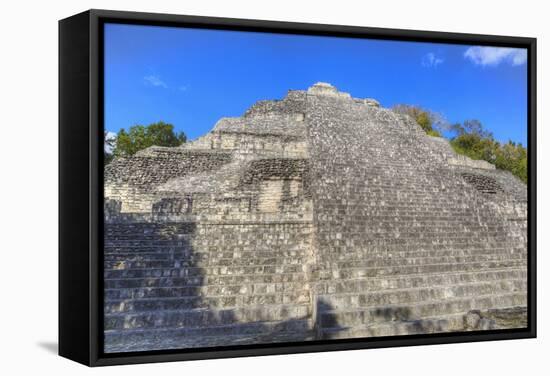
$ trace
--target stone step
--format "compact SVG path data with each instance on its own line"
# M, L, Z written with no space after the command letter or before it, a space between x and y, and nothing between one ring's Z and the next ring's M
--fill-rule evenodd
M458 272L442 274L438 273L414 275L396 276L393 277L363 278L317 282L315 286L315 292L320 295L327 294L359 292L382 291L391 291L395 289L426 288L442 286L457 285L469 283L496 281L518 280L526 280L527 276L527 271L525 267L520 269L499 269L469 272Z
M342 280L315 282L315 288L316 294L329 294L351 292L360 292L399 289L439 286L479 282L518 279L526 280L527 274L526 268L521 269L503 269L487 270L479 272L459 272L442 274L436 273L419 275L389 276L374 278L361 278ZM245 283L230 285L217 284L203 285L201 280L190 280L188 285L182 286L154 287L131 287L109 288L104 290L106 299L130 299L176 297L209 296L227 296L243 294L258 294L281 293L307 290L307 285L304 281L296 282L272 283Z
M464 323L464 314L456 314L454 315L449 315L433 318L428 318L416 320L400 321L394 321L387 323L354 327L345 327L321 329L321 339L369 338L370 337L378 337L402 335L427 334L449 332L463 332L468 330Z
M524 291L520 293L513 293L497 296L491 295L451 299L440 301L423 302L419 304L382 306L363 309L334 311L328 311L320 314L322 328L331 328L345 326L354 327L394 321L413 320L417 320L426 317L436 317L468 312L477 309L484 309L503 308L519 306L525 306L527 303L527 295Z
M306 283L306 277L305 273L282 273L267 275L259 274L237 275L199 275L179 278L173 277L128 278L104 279L104 288L108 289L117 288L176 287L201 286L222 285L232 285L256 283L280 283L295 282Z
M150 252L145 252L139 251L135 252L131 251L123 252L108 252L104 253L104 260L113 261L120 261L134 258L144 260L173 260L177 259L184 260L198 260L205 261L209 259L215 260L214 262L233 259L259 259L278 258L299 259L304 258L306 251L305 249L297 251L241 251L236 248L231 250L222 250L214 252L195 252L194 250L188 251L175 251L171 250Z
M424 199L433 198L433 201L440 202L445 202L447 205L456 203L466 203L465 194L470 189L475 189L459 176L454 177L454 179L444 180L437 180L427 181L424 177L421 171L417 171L417 178L412 177L401 171L395 175L385 176L372 171L364 170L357 170L357 174L364 184L357 184L353 190L345 190L348 194L364 195L373 194L373 195L393 197L399 199L405 199L409 196ZM474 196L472 200L483 202L483 201ZM426 183L433 183L432 187L427 188ZM449 197L450 200L444 201L444 197ZM397 179L401 179L398 184Z
M119 256L134 255L158 255L159 258L169 258L173 253L174 257L178 255L182 258L188 258L192 257L202 259L213 257L230 258L240 257L244 258L251 257L270 257L274 256L293 257L303 256L307 250L303 248L299 248L284 250L269 249L259 248L255 249L251 247L235 247L230 251L223 249L215 252L207 250L184 250L174 247L145 247L105 248L105 257L115 258ZM524 241L515 243L508 242L487 247L487 243L478 243L483 245L479 247L471 246L466 247L467 243L455 244L433 244L424 242L424 244L385 244L380 241L380 244L372 245L367 248L359 247L360 239L345 239L342 234L341 244L357 245L359 249L353 252L345 252L341 254L333 251L331 255L339 256L358 255L363 254L368 257L371 254L394 253L398 254L412 252L423 252L427 251L442 252L477 252L481 253L486 252L500 252L506 249L515 250L526 250L526 245Z
M105 228L105 233L109 234L110 232L123 233L141 233L147 235L159 235L163 236L177 233L180 234L192 233L196 231L196 224L192 222L172 222L162 223L149 222L145 223L120 223L122 224L112 223L108 224Z
M339 226L335 227L333 231L325 233L321 232L318 236L319 241L330 240L335 240L335 234L341 233L341 241L366 238L367 240L374 241L382 240L390 242L395 241L419 241L448 242L466 242L476 244L482 243L486 241L491 241L497 243L512 241L521 241L524 237L523 230L521 233L514 231L510 233L492 233L480 231L460 231L441 233L420 230L415 232L409 231L402 234L398 230L388 230L376 232L367 232L363 231L368 224L352 224L344 229Z
M364 257L384 257L384 255L403 255L402 257L419 252L433 252L436 258L441 251L441 256L450 251L452 255L458 255L462 253L466 255L477 251L480 254L490 254L494 252L496 254L505 254L510 253L527 254L527 249L526 244L513 243L507 244L480 244L476 245L466 244L393 244L388 245L380 244L372 246L361 246L358 241L350 241L344 242L338 241L328 242L331 252L323 252L319 256L325 260L333 259L340 257L344 257L348 259L360 259ZM502 251L504 246L509 247L510 251Z
M105 234L127 235L140 234L143 236L166 237L166 238L191 234L207 234L210 232L234 227L239 229L250 230L251 228L266 227L272 231L274 227L279 231L282 227L286 230L298 233L311 231L311 223L307 220L300 221L296 220L284 221L286 220L280 220L268 222L249 222L229 223L203 222L192 220L185 222L180 219L175 222L154 222L155 218L152 218L153 222L138 222L106 223ZM247 235L246 230L242 235ZM215 198L214 194L211 198Z
M127 299L106 299L104 303L104 310L106 314L124 312L139 312L163 310L185 310L197 308L223 309L228 308L234 308L264 305L278 305L309 304L310 300L310 295L308 290L299 290L285 293L235 295L213 296L173 297L159 298Z
M144 312L120 313L112 313L104 315L105 330L112 330L146 328L192 328L225 325L249 322L273 321L301 320L310 318L309 305L265 305L253 307L226 309L201 309L179 310L168 310Z
M376 206L358 202L350 202L347 204L334 204L327 208L322 207L323 211L317 214L315 218L329 218L335 215L360 218L368 216L375 217L380 220L384 224L413 224L417 223L438 225L453 225L458 224L473 225L491 225L496 226L505 224L507 222L505 217L497 216L494 210L486 209L482 210L476 209L471 209L460 210L456 208L447 208L443 206L431 208L423 208L411 206L393 207ZM372 198L362 198L361 200L369 200Z
M461 257L487 255L487 256L512 255L521 255L525 257L527 253L526 247L520 248L500 248L478 249L443 249L428 247L432 249L413 249L399 250L387 248L376 249L358 250L351 252L335 254L333 253L323 255L323 260L342 261L352 261L359 260L385 258L413 258L436 257Z
M295 319L278 322L255 322L213 326L200 328L137 329L105 330L105 352L146 351L168 349L176 349L200 347L244 345L249 344L284 342L298 342L316 339L313 330L313 321L309 319Z
M526 255L517 253L515 254L488 254L461 256L422 257L382 257L350 260L348 261L339 261L334 264L334 267L341 269L360 267L368 268L373 267L398 266L418 265L441 264L455 264L491 261L518 260L526 260Z
M497 233L509 229L509 224L504 221L500 221L495 223L488 223L484 221L480 221L476 218L471 220L456 220L452 222L444 221L436 218L428 219L412 218L414 219L406 220L397 219L390 222L371 222L371 225L365 229L370 232L387 231L399 229L406 233L416 231L439 233L440 232L447 233L476 232ZM350 213L348 217L359 217L363 214L368 214L369 217L375 218L379 216L372 213Z
M416 218L417 217L424 220L436 219L443 220L449 220L453 222L468 220L473 221L480 220L488 223L497 224L503 220L490 215L495 212L488 208L479 208L479 205L475 206L465 204L461 207L457 206L448 206L443 203L438 205L430 206L420 203L409 204L403 203L399 205L385 206L379 205L379 201L371 201L373 197L368 196L364 197L359 197L355 200L346 199L349 201L354 201L348 204L326 203L319 204L323 210L331 210L344 207L351 213L362 211L363 213L376 214L382 217L386 217L385 220L395 219L403 221ZM401 213L404 218L396 218L392 216L396 213ZM316 216L326 215L324 213L317 213Z
M479 249L500 248L504 245L509 245L512 247L518 247L525 246L524 239L520 238L516 239L502 237L502 238L475 239L467 237L463 237L450 239L438 238L377 238L365 239L357 234L342 234L342 240L324 239L318 239L322 243L328 241L334 246L352 244L356 247L384 247L388 248L404 246L420 249L429 246L437 246L458 249L470 249L475 248Z
M270 242L260 242L244 241L240 244L225 244L219 240L214 241L196 242L182 244L176 241L172 242L162 241L157 242L153 241L142 242L136 241L118 241L105 244L104 248L106 254L117 253L140 252L212 252L218 252L228 250L255 252L300 252L309 247L309 238L304 238L304 243L295 243L289 242L278 244Z
M503 238L499 239L490 237L486 238L470 238L464 237L458 238L446 237L425 237L420 234L416 237L402 238L397 236L389 237L390 236L382 237L383 236L371 237L347 236L347 234L342 234L342 239L317 239L320 244L326 244L332 247L352 246L356 249L361 248L367 249L384 246L388 248L407 246L410 248L423 249L425 246L436 245L443 247L459 249L469 249L476 248L480 249L499 248L504 246L517 247L525 246L525 238Z
M332 204L327 207L323 207L323 213L318 213L316 217L339 214L345 214L349 216L367 216L379 217L386 221L393 217L396 222L403 222L416 219L423 221L443 221L455 214L457 215L449 223L479 223L496 225L505 223L505 218L501 217L491 217L496 212L487 209L483 210L475 209L460 210L457 208L441 206L431 208L425 207L421 207L422 203L416 204L420 206L413 206L387 207L370 205L360 201L374 198L368 196L364 198L359 198L357 202L352 201L347 204ZM400 218L395 216L399 214Z
M322 201L318 204L325 209L335 208L342 205L357 204L359 208L368 208L384 210L409 210L417 212L426 212L443 213L455 210L458 214L467 215L474 213L484 214L489 217L488 213L494 212L494 208L487 204L487 201L477 200L474 196L470 199L465 198L464 193L458 198L448 191L444 191L437 193L424 195L420 195L415 192L407 193L406 188L364 186L366 191L362 192L356 186L349 190L343 189L338 199ZM356 207L347 207L348 210L352 210ZM390 190L397 193L392 193Z
M143 258L138 256L122 258L116 260L104 260L104 266L105 270L116 269L116 270L125 269L141 269L145 268L149 269L166 268L201 267L207 267L211 265L218 267L233 267L252 266L257 267L279 265L277 266L298 265L303 265L307 263L306 257L282 258L273 257L265 258L241 258L227 259L217 258L207 259L203 261L198 258L176 258L165 260Z
M443 191L435 193L422 194L417 191L409 191L405 188L391 187L378 185L378 187L371 185L366 185L362 191L360 188L355 187L351 190L343 190L341 196L336 200L327 201L320 203L325 209L333 208L343 204L359 204L358 208L365 208L367 207L378 208L382 210L389 209L409 209L413 211L437 212L455 210L459 213L466 214L476 212L482 213L486 212L490 213L494 210L486 202L472 198L471 200L465 199L464 193L460 193L460 197L454 195L448 191ZM349 210L353 210L356 207L350 207ZM373 202L372 199L377 200Z
M235 225L227 224L224 233L220 230L218 234L220 239L227 241L237 241L240 239L246 240L254 237L259 232L261 232L260 239L276 241L283 241L293 236L305 236L309 235L313 232L313 228L302 231L296 231L291 229L281 228L276 230L267 228L264 232L263 229L250 229L244 232L239 225ZM119 233L113 231L105 234L105 239L109 240L132 241L136 240L146 242L150 241L181 242L187 242L192 239L197 239L212 240L209 236L213 231L183 234L160 235L154 234L145 235L139 232L133 233ZM276 227L276 224L271 225Z
M436 301L443 302L449 299L472 297L487 295L500 295L515 292L527 292L527 280L507 280L505 281L499 281L468 283L454 285L401 289L395 289L387 291L380 291L364 293L338 293L334 294L318 295L318 298L322 300L324 304L331 306L334 310L343 309L368 308L368 307L418 303L425 301Z
M517 268L526 266L526 260L504 260L500 261L476 262L457 264L436 264L416 265L402 266L380 267L367 268L361 267L353 267L342 269L337 269L330 271L315 271L325 278L342 279L346 279L362 277L373 277L420 274L430 273L465 272L481 271L494 269L511 268Z
M376 188L368 187L366 193L360 193L355 190L351 191L343 190L341 196L336 200L329 200L318 203L325 209L331 209L342 205L346 206L348 210L354 210L356 207L349 207L348 204L357 204L358 209L363 209L387 211L408 211L418 213L425 213L426 217L432 214L436 216L444 214L450 217L449 213L456 212L457 215L464 217L471 217L474 215L478 215L482 218L490 219L492 214L496 212L494 207L487 201L486 196L474 196L470 195L466 196L462 192L459 199L450 192L444 191L434 194L430 194L423 197L413 193L406 194L406 189L401 188L399 194L392 194L383 187ZM380 192L376 192L377 188Z
M411 198L411 202L396 198L388 197L375 197L371 195L365 195L365 197L357 196L349 197L345 199L346 205L336 203L322 204L324 210L333 210L344 205L347 213L359 213L366 212L383 216L387 216L391 213L401 213L406 217L411 217L440 218L451 217L454 212L458 216L453 221L462 220L468 220L475 221L476 219L495 224L504 220L490 216L495 213L495 208L486 207L482 207L471 202L465 203L455 203L451 205L444 202L434 202L433 197L429 202ZM375 205L373 200L383 201L385 205ZM387 202L392 202L392 204L387 204Z
M229 252L227 247L216 247L215 251L209 250L209 246L196 249L190 245L182 246L164 246L160 244L155 246L148 245L144 246L136 245L134 246L120 245L105 247L105 255L132 254L145 254L154 253L169 254L171 253L185 255L193 255L200 254L211 255L209 254L222 255L231 252L232 254L236 253L247 252L254 254L267 254L271 255L278 254L288 255L301 254L305 253L306 247L302 245L294 245L290 244L286 247L272 247L268 245L256 245L248 244L238 245L230 248Z
M410 233L413 230L426 233L431 232L454 233L475 232L493 235L501 230L501 236L507 236L516 232L524 232L523 226L527 223L524 219L522 226L518 226L518 222L513 222L501 219L499 223L493 223L475 218L472 222L469 218L463 220L457 219L449 221L435 217L427 218L411 218L410 220L396 219L390 222L386 221L387 213L335 213L328 216L319 217L320 224L338 223L343 220L350 223L351 228L361 230L369 230L370 232L400 230L405 230ZM394 218L403 216L403 213L394 213L390 215Z
M112 265L112 268L117 268L117 263L131 261L150 262L148 261L180 262L180 265L205 265L212 264L217 265L246 264L255 265L267 263L271 264L275 263L268 260L283 260L281 264L306 264L310 259L301 255L286 253L282 254L262 252L257 256L252 252L228 251L214 254L204 253L163 253L159 252L143 253L114 253L104 255L104 260ZM380 249L355 250L354 252L338 253L331 253L323 255L323 260L328 261L353 262L367 260L442 257L467 257L471 256L506 257L513 255L526 257L527 253L526 247L522 248L465 249L433 249L428 250L395 250L386 248Z
M513 229L509 223L504 227L501 223L493 226L486 223L471 223L471 227L466 226L459 222L452 225L446 223L440 226L441 221L432 219L430 223L419 218L401 222L397 220L385 223L377 220L376 216L368 215L361 216L349 215L346 219L355 221L344 233L349 235L370 234L385 234L398 230L404 233L404 237L419 233L432 236L443 235L447 236L454 235L458 237L472 234L502 238L518 236L507 232ZM168 240L155 240L115 239L105 239L105 248L114 250L128 248L148 249L152 250L168 248L179 250L212 246L218 246L231 244L236 247L249 247L253 244L250 239L229 243L221 239L202 239L196 238L192 241ZM294 249L302 249L308 245L310 241L306 237L302 237L303 241L297 242L286 239L279 241L264 240L254 249L279 249L283 250ZM328 221L320 217L321 224L332 223L330 222L340 223L342 216L338 215ZM332 236L335 231L327 233L321 233L316 235Z
M303 267L307 264L307 259L282 259L274 258L264 259L252 258L250 259L231 259L209 260L205 262L196 261L192 262L178 259L174 260L141 260L129 259L122 261L104 261L105 278L117 278L126 277L133 278L149 276L157 277L166 276L173 276L178 277L196 274L196 268L200 269L202 274L228 274L243 273L248 274L268 272L273 273L279 270L286 272L296 272L303 271ZM359 267L369 268L376 267L439 264L443 264L514 260L525 260L527 255L519 253L511 254L486 254L462 256L424 257L371 257L346 261L341 261L334 263L333 267L340 269Z
M278 267L248 267L228 269L224 267L200 268L150 269L108 270L104 272L105 288L182 286L199 283L207 284L216 283L224 283L234 278L238 280L241 276L243 281L249 280L260 281L287 282L305 280L305 273L300 272L301 266L291 269ZM370 277L423 274L429 273L466 272L484 271L494 269L526 267L526 260L519 259L517 260L505 260L451 264L447 263L400 266L370 267L353 267L329 270L318 270L313 272L315 277L339 279L348 279ZM259 278L248 278L255 275Z
M461 223L457 222L450 228L445 228L433 223L426 223L419 220L415 220L408 222L394 222L391 224L382 224L376 221L376 215L366 214L362 216L347 216L335 215L329 220L319 219L322 226L334 225L332 233L324 233L325 236L330 236L335 233L339 232L347 234L362 233L369 237L373 234L379 234L385 237L393 237L395 231L405 237L416 237L420 234L427 236L439 237L446 236L479 236L483 238L492 237L503 238L524 236L525 232L522 228L518 227L513 223L507 223L499 228L489 228L484 224L477 224L470 226L465 226ZM341 221L351 221L344 228Z
M121 300L126 299L159 298L175 297L218 296L229 296L243 294L280 294L299 291L307 291L308 285L303 282L287 282L283 283L247 283L232 285L224 285L220 284L210 285L205 285L199 284L181 287L148 287L126 288L112 288L104 290L105 299Z
M366 228L365 224L370 224L370 228L399 228L404 229L413 227L421 231L431 228L435 228L443 226L451 226L461 231L469 231L482 230L489 226L503 226L503 229L509 230L514 228L513 226L519 222L524 224L527 222L525 218L516 219L514 223L503 217L496 217L489 219L480 218L475 215L456 217L452 220L448 220L442 215L438 216L433 214L413 213L406 211L382 211L366 210L359 212L342 212L336 210L328 215L319 216L319 220L323 223L334 221L338 219L343 219L356 222L350 223ZM409 219L405 219L401 217L412 217Z
M405 200L394 197L379 195L379 197L370 193L369 194L348 196L344 195L337 201L329 201L318 203L323 210L332 210L340 208L353 212L360 210L367 210L374 213L378 212L383 213L397 212L404 213L410 213L410 217L418 216L422 218L449 218L456 214L458 219L477 218L484 220L498 221L490 215L495 212L493 208L483 205L483 203L477 203L470 201L449 203L448 200L434 203L433 197L428 201L420 203L417 199ZM317 216L325 214L320 211Z
M485 242L496 244L501 243L506 243L508 241L516 241L523 240L524 234L512 232L508 232L506 236L502 236L503 232L495 232L495 233L479 231L469 231L448 233L440 232L427 232L419 231L401 232L397 229L380 231L363 232L362 237L366 241L375 241L379 240L391 242L398 241L408 241L406 240L425 242L447 242L445 243L455 242L459 243ZM340 240L344 242L349 239L357 239L360 231L362 227L354 228L348 227L347 230L341 229L341 239L337 239L333 234L318 237L319 241L335 241Z
M455 216L451 219L431 213L424 215L418 213L398 212L364 210L364 211L355 210L351 213L342 214L337 207L332 220L339 220L344 214L348 220L354 220L356 228L361 229L360 233L385 233L398 230L404 233L420 232L427 234L448 234L470 232L482 234L501 234L510 231L510 223L503 220L493 218L485 220L475 215L464 217ZM203 238L197 235L189 236L184 239L167 239L155 237L141 238L139 234L126 237L105 237L105 248L139 247L143 248L148 247L152 248L169 247L179 248L226 244L232 243L236 246L240 246L250 244L250 239L245 237L240 240L236 239L230 240L221 238L217 239ZM276 240L265 239L265 248L281 247L304 247L309 241L296 242L285 238ZM330 214L319 215L319 221L330 222L325 220ZM306 239L307 235L300 235L301 239Z
M104 269L104 280L124 278L138 278L181 277L185 277L219 275L241 275L258 274L263 275L280 274L299 273L304 271L305 265L271 265L249 266L213 266L197 267L193 266L187 267L165 268L156 268L146 265L139 265L143 268L113 269ZM128 263L128 267L137 266L141 263Z
M460 174L444 174L444 176L433 177L434 171L425 170L420 166L413 168L401 167L397 170L392 166L387 166L394 171L379 171L384 165L371 166L363 166L359 168L353 168L354 177L357 178L355 181L347 179L347 185L344 185L344 191L350 192L352 187L355 189L351 192L367 193L369 187L375 188L384 188L388 194L398 195L402 192L416 192L420 195L427 195L431 193L437 198L437 193L444 192L450 194L453 199L465 201L463 188L469 184L464 180ZM325 167L327 172L339 171L338 162L336 165ZM335 181L321 181L319 186L328 186ZM348 165L341 168L350 170ZM385 192L381 190L377 191L381 193Z

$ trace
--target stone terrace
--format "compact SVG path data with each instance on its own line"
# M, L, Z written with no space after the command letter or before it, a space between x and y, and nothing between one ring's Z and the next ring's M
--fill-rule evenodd
M328 84L319 83L305 91L292 91L282 100L256 102L241 118L222 118L206 136L177 148L150 147L129 158L117 158L105 169L105 352L113 352L379 336L516 327L526 325L526 187L517 178L487 163L456 155L446 140L427 136L412 119L383 108L374 100L353 98Z

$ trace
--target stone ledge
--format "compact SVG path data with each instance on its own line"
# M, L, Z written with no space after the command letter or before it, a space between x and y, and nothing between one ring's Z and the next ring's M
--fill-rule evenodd
M455 157L447 159L448 164L454 166L458 166L469 167L479 169L490 170L494 170L497 168L492 164L483 160L474 160L466 156L460 155L457 154Z

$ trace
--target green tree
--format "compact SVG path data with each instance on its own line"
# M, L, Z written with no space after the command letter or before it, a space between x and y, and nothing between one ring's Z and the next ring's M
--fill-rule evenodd
M427 110L423 109L422 107L402 104L398 104L392 108L393 111L400 114L405 114L411 116L428 135L436 137L442 137L441 133L435 128L436 123L440 123L440 117L436 114Z
M497 168L508 171L527 183L527 149L520 144L517 144L511 141L502 145L494 139L492 133L484 129L482 123L477 120L468 120L460 124L454 124L450 129L456 134L450 141L452 148L459 154L465 155L476 160L484 160L495 165Z
M520 144L509 141L509 142L499 147L496 152L495 161L495 166L500 169L506 170L511 172L525 182L527 182L527 149Z
M183 132L175 133L173 125L161 121L147 126L139 125L132 126L128 131L122 129L117 133L115 144L113 151L113 156L129 156L134 154L139 151L151 146L178 146L186 142L187 138Z
M491 138L485 138L473 133L464 133L452 139L451 144L456 152L477 160L484 160L491 163L495 163L496 155L496 150L499 148L498 143Z
M483 125L479 120L475 119L471 119L469 120L465 120L462 124L458 123L451 126L451 130L458 136L466 134L476 135L482 138L486 138L493 139L493 134L487 130L483 129Z

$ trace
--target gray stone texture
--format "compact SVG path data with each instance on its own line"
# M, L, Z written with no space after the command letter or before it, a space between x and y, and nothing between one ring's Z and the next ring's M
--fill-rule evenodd
M151 147L129 158L117 158L105 168L105 352L130 351L428 333L526 326L527 281L526 186L515 177L487 163L456 155L446 140L427 136L411 118L380 107L376 100L354 98L323 82L303 91L290 91L283 100L258 101L240 118L222 118L207 135L176 148Z

